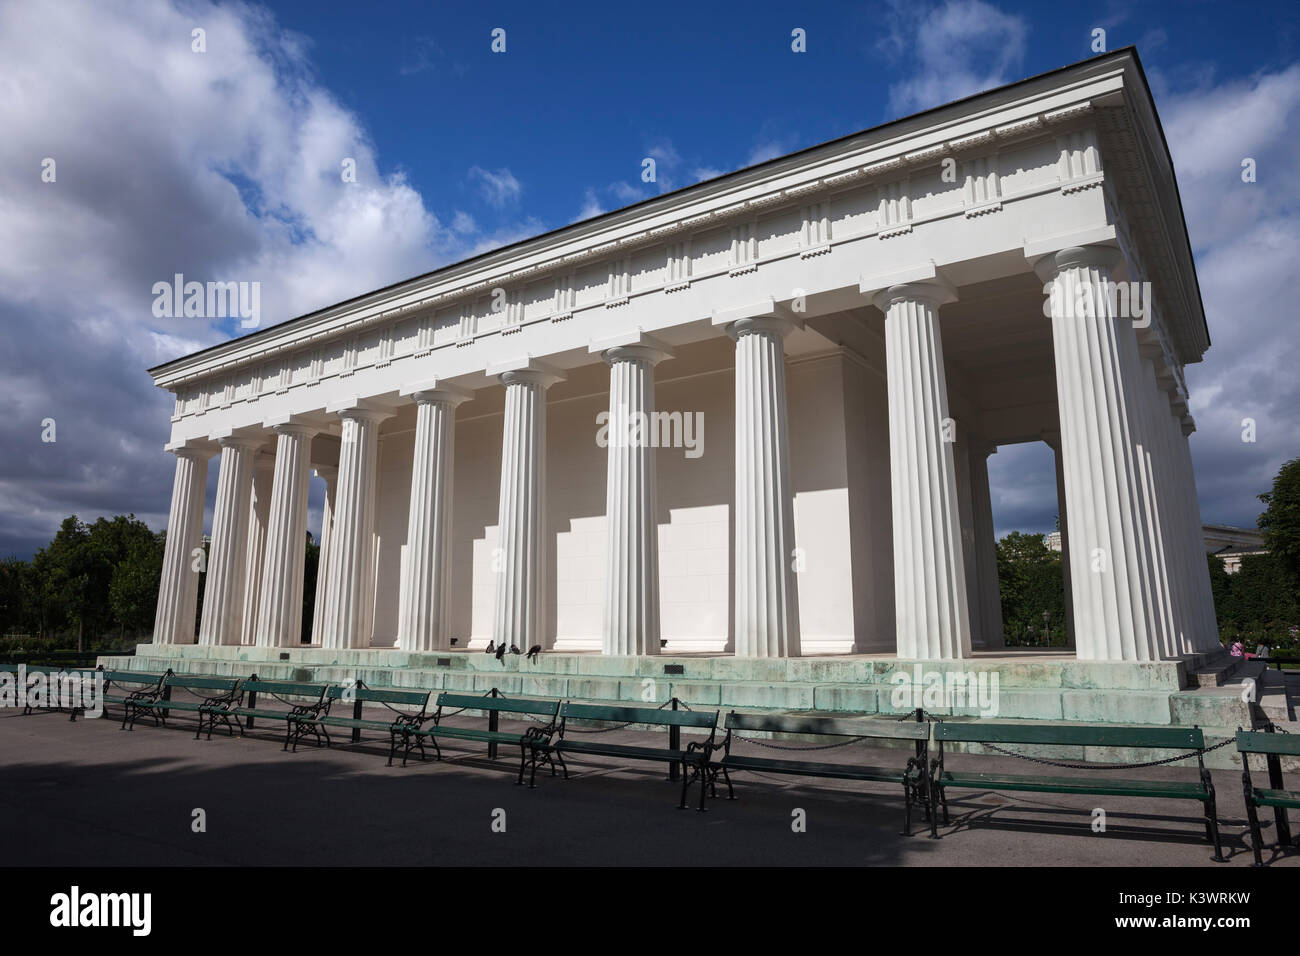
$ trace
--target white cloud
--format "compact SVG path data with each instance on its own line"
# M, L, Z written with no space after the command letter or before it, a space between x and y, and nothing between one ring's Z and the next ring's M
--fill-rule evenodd
M496 208L501 208L508 204L518 200L522 192L522 185L508 168L501 168L493 172L474 165L469 171L469 178L478 184L482 196L487 203Z
M20 0L0 5L0 98L6 105L0 155L0 404L0 554L23 554L48 541L62 517L134 512L160 528L170 499L171 460L160 451L168 433L171 397L154 388L144 369L229 337L235 322L153 319L151 286L181 272L187 279L261 282L263 323L268 325L422 272L465 251L467 241L480 241L458 217L456 233L445 229L401 173L385 172L360 121L314 80L304 39L283 30L263 8L198 2L119 5L72 1L56 4ZM40 421L56 418L58 442L40 443ZM191 29L206 29L206 53L191 51ZM41 159L55 159L56 182L41 182ZM355 162L356 182L343 181L343 161Z
M904 78L889 86L889 104L892 118L937 106L1017 79L1025 54L1029 28L1024 18L1003 12L981 0L948 0L922 14L923 6L895 2L887 21L890 28L878 41L876 47L907 72Z
M1199 428L1192 441L1203 514L1207 521L1252 526L1263 506L1253 496L1268 489L1281 462L1300 454L1300 337L1295 330L1295 263L1300 261L1300 185L1294 173L1294 131L1300 118L1300 64L1285 69L1215 84L1209 82L1157 100L1177 174L1212 342L1203 362L1186 368L1193 412ZM1257 182L1243 183L1241 163L1246 156L1257 161ZM1257 422L1257 442L1242 442L1243 419Z

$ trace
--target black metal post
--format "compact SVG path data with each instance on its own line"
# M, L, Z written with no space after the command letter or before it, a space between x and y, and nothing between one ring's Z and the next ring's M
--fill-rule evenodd
M499 727L499 714L495 709L489 712L488 728L490 732L497 732ZM488 752L489 758L495 760L497 757L497 745L496 741L489 742ZM491 697L495 698L499 696L499 690L495 687L491 689Z
M359 695L358 696L353 707L353 720L361 721L362 715L363 703ZM360 742L361 736L361 731L359 727L354 727L352 731L352 742L356 743Z
M678 752L681 748L681 733L680 726L674 724L669 728L670 744L670 749ZM674 781L678 780L679 772L678 762L674 761L669 761L669 780ZM674 712L678 711L679 700L674 696L671 700L671 708Z

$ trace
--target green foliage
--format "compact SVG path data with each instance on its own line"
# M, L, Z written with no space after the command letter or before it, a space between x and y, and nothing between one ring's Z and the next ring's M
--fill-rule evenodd
M1258 495L1259 499L1266 505L1266 510L1258 517L1258 526L1263 533L1265 546L1269 553L1279 558L1295 579L1300 579L1300 458L1295 458L1285 463L1275 477L1271 491Z
M1001 604L1006 644L1011 645L1042 644L1045 622L1050 634L1051 646L1066 646L1068 619L1065 604L1061 555L1047 547L1044 535L1012 532L998 542L996 548ZM1050 614L1046 622L1043 617L1044 612Z

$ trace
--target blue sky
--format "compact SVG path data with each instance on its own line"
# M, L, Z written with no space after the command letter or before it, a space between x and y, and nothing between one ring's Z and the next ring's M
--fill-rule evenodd
M262 5L157 0L128 4L19 0L0 6L0 245L0 529L0 555L28 556L51 537L63 516L135 512L158 529L165 523L173 464L164 452L171 402L153 387L144 369L232 335L231 324L156 320L150 313L151 283L173 276L262 281L265 325L587 216L1089 57L1095 28L1105 29L1107 50L1136 43L1152 85L1178 171L1214 347L1188 374L1199 431L1192 442L1205 521L1253 526L1262 492L1282 461L1300 454L1300 350L1288 277L1300 257L1296 135L1300 106L1296 4L939 2L827 4L496 4L287 2ZM1043 446L1002 450L991 462L998 530L1051 530L1056 512L1051 454ZM1238 170L1243 155L1259 161L1259 182L1243 191ZM356 159L359 190L338 184L341 157ZM58 184L43 184L34 173L44 156L58 159ZM41 420L58 421L58 442L40 442ZM1240 441L1244 417L1258 420L1258 442ZM645 156L657 159L657 183L640 181ZM203 56L189 49L194 26L207 30ZM491 53L491 30L506 30L506 53ZM806 30L807 53L790 51L794 28ZM313 527L319 522L319 488L312 499Z

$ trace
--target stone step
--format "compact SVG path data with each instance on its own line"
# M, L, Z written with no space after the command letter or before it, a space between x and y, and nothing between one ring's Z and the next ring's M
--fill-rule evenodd
M1189 681L1191 686L1221 686L1227 683L1240 672L1245 664L1254 664L1255 662L1247 662L1244 658L1226 655L1198 668L1189 671Z

